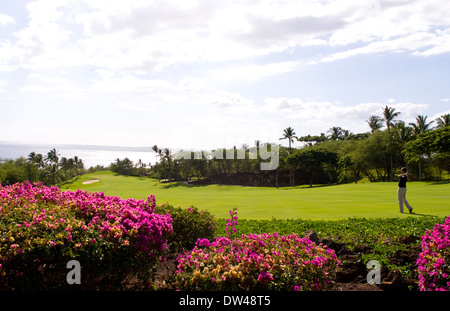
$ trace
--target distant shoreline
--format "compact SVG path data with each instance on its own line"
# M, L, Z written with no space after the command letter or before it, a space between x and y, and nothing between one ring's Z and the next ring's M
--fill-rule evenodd
M75 156L82 160L85 165L85 168L95 167L99 165L106 167L112 163L118 158L122 159L127 157L134 162L137 162L141 159L143 163L155 162L155 153L151 149L151 147L132 147L114 146L92 145L64 144L50 144L46 143L38 144L0 141L0 160L16 160L22 157L27 158L32 151L38 154L46 155L51 150L55 148L60 157L64 157L71 158Z

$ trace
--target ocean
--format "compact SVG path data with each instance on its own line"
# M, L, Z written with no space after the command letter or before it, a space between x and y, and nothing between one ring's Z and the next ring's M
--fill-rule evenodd
M149 163L154 164L156 160L155 153L151 148L151 146L145 147L131 147L109 146L83 145L57 144L52 145L48 144L24 144L18 143L0 142L0 160L11 159L17 159L21 157L28 158L28 156L31 152L40 153L45 157L50 150L55 148L60 158L63 157L71 158L75 156L82 160L86 169L99 165L108 166L118 158L121 159L128 158L136 164L140 160L148 165Z

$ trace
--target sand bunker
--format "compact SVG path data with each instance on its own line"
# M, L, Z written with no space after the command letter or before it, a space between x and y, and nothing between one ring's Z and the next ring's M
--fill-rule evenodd
M101 181L98 179L92 179L82 182L82 184L90 184L95 183Z

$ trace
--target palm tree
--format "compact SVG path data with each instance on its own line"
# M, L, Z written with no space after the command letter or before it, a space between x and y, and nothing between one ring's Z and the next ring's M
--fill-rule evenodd
M371 132L372 134L377 130L383 127L382 121L384 120L380 117L375 115L371 115L368 121L367 119L366 121L369 125L370 129L371 127Z
M152 146L152 150L156 153L155 158L156 159L158 155L159 153L159 155L161 154L161 150L159 149L157 145L153 145L155 146ZM155 163L157 162L155 159Z
M395 142L400 146L400 150L403 150L404 148L405 143L413 139L414 137L414 130L412 127L405 125L405 122L401 121L400 121L396 123L398 124L393 125L393 134ZM419 179L421 178L420 169L420 164L419 167ZM407 169L409 170L409 166L405 159Z
M424 133L429 130L430 125L435 121L432 121L428 123L426 122L427 116L418 115L416 118L416 123L409 123L413 128L414 135L418 135ZM421 164L422 156L419 156L419 162L418 160L419 170L419 174L418 178L420 182L422 179L422 173Z
M78 170L83 167L84 167L82 160L77 157L79 156L75 156L71 159L70 159L72 163L72 169L75 169L75 175L78 176Z
M75 171L76 169L76 175L80 174L79 173L79 171L83 171L84 167L84 164L82 159L80 159L76 156L74 156L73 160Z
M330 140L335 140L344 139L344 131L341 127L333 126L333 127L328 130L328 131L331 135L329 137Z
M293 128L289 127L285 129L284 128L283 137L279 140L288 139L289 143L289 150L291 150L291 143L295 142L294 141L294 138L298 140L298 138L295 133Z
M394 125L393 127L394 131L393 135L395 140L401 147L401 149L403 149L403 145L414 137L414 130L412 127L408 126L405 125L405 122L401 121Z
M343 139L348 139L353 135L354 135L353 133L348 130L344 130L342 131Z
M295 142L294 141L294 138L298 140L298 138L295 133L293 128L289 127L285 129L284 128L283 137L279 140L288 139L289 143L289 153L291 150L291 143ZM294 169L292 165L290 167L290 185L293 186L294 184Z
M146 165L140 158L139 161L135 164L137 165L135 165L139 172L140 178L143 178L145 174L145 171Z
M36 154L35 152L31 152L28 157L28 159L27 159L29 163L34 165L38 167L39 168L44 168L45 164L44 159L42 155L43 154Z
M67 166L69 171L70 171L71 176L72 180L74 176L73 172L75 169L76 174L74 175L78 175L78 170L77 166L79 161L77 156L74 156L74 158L69 158L68 161Z
M395 112L395 108L393 108L386 106L383 111L384 120L386 123L386 127L387 127L389 132L392 125L394 125L394 118L400 115L400 112Z
M164 150L164 154L166 161L167 159L169 174L169 182L171 182L172 174L172 155L170 149L166 148Z
M430 129L430 125L435 121L428 122L428 123L426 122L427 116L418 115L416 118L416 123L409 123L414 129L416 135L423 133L424 133Z
M435 120L437 124L436 128L443 128L447 126L450 126L450 114L445 114Z
M394 118L398 116L401 112L395 112L395 108L391 108L386 105L386 106L383 111L384 121L385 119L387 130L388 128L388 132L390 143L390 147L391 147L392 143L391 128L394 124ZM390 180L392 183L393 179L393 157L391 148L388 149L390 149Z
M69 162L67 158L66 157L62 157L60 161L59 160L59 165L60 169L64 171L66 176L66 180L67 178L67 174L69 170Z
M59 160L59 155L56 150L55 148L54 148L47 153L47 157L45 158L45 162L49 163L48 164L52 163L54 164L58 164Z

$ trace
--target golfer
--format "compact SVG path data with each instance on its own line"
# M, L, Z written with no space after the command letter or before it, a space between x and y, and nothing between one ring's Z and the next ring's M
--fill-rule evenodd
M407 188L406 187L406 183L411 180L406 168L402 166L401 170L402 174L398 175L399 179L398 186L398 197L400 213L403 213L403 204L405 204L409 211L409 213L412 213L413 208L409 204L406 199L406 192Z

